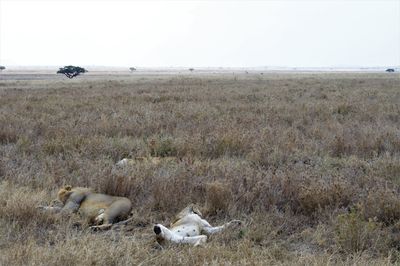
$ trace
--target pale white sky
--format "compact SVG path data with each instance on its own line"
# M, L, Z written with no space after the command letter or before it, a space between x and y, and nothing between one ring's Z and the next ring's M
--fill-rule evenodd
M55 0L51 1L27 0L0 0L0 65L79 65L165 67L171 66L218 67L246 67L269 66L315 67L372 66L400 66L400 0L370 0L302 1L138 1Z

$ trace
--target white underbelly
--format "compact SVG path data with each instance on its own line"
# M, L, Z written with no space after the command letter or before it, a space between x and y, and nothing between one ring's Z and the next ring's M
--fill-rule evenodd
M180 225L171 229L174 233L180 236L185 237L197 236L200 235L200 231L197 225Z

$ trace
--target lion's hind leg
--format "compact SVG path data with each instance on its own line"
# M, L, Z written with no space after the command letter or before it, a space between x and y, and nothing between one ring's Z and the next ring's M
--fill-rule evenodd
M98 225L104 225L113 224L116 222L120 221L121 219L125 219L129 216L131 209L131 202L127 199L118 199L109 206L106 208L100 209L97 216L96 216L94 220L97 226Z
M107 222L108 223L105 223L103 222L107 220L106 211L105 209L100 209L98 213L98 216L94 218L95 226L91 226L90 228L96 230L107 230L111 228L112 226L112 224Z
M107 230L111 228L117 227L123 225L125 225L134 219L131 217L125 220L114 223L107 222L108 221L110 220L108 217L106 212L105 209L100 209L98 214L99 214L94 220L96 225L94 226L92 226L89 228L103 230ZM106 220L106 223L103 222L105 222Z
M98 225L103 224L103 223L105 219L106 214L105 213L105 209L100 209L97 216L94 219L95 224Z

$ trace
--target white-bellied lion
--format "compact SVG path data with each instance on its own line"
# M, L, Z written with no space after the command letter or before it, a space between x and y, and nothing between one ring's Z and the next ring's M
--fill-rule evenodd
M89 223L95 225L91 228L107 229L117 222L126 219L130 213L132 208L132 204L129 198L112 196L93 192L91 189L82 187L72 187L68 185L60 189L58 193L58 199L60 202L59 206L39 206L41 209L55 212L78 213L83 217L87 219Z
M180 212L175 218L171 225L170 229L160 224L156 224L153 228L157 238L157 241L160 243L167 241L174 243L186 243L196 245L194 246L200 245L205 243L207 239L207 235L209 235L220 232L228 228L231 228L235 226L241 225L242 222L239 220L233 220L223 225L214 227L209 224L206 220L201 217L202 215L198 208L192 204L191 204Z

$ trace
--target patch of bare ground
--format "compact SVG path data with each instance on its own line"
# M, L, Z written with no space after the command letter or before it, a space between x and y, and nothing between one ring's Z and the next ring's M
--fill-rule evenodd
M400 80L398 75L376 74L269 74L265 75L209 76L146 76L67 80L2 80L0 91L0 265L206 265L271 265L379 265L400 262ZM78 216L66 217L41 213L35 206L50 202L59 187L66 184L91 187L99 192L129 197L133 203L133 220L125 227L110 232L90 232ZM197 203L210 222L217 224L233 219L242 219L246 225L239 230L212 236L204 247L171 246L161 250L156 246L152 228L153 222L168 224L177 212L190 203ZM132 158L142 156L176 156L178 160L156 164L142 163L116 169L115 163L125 157Z

